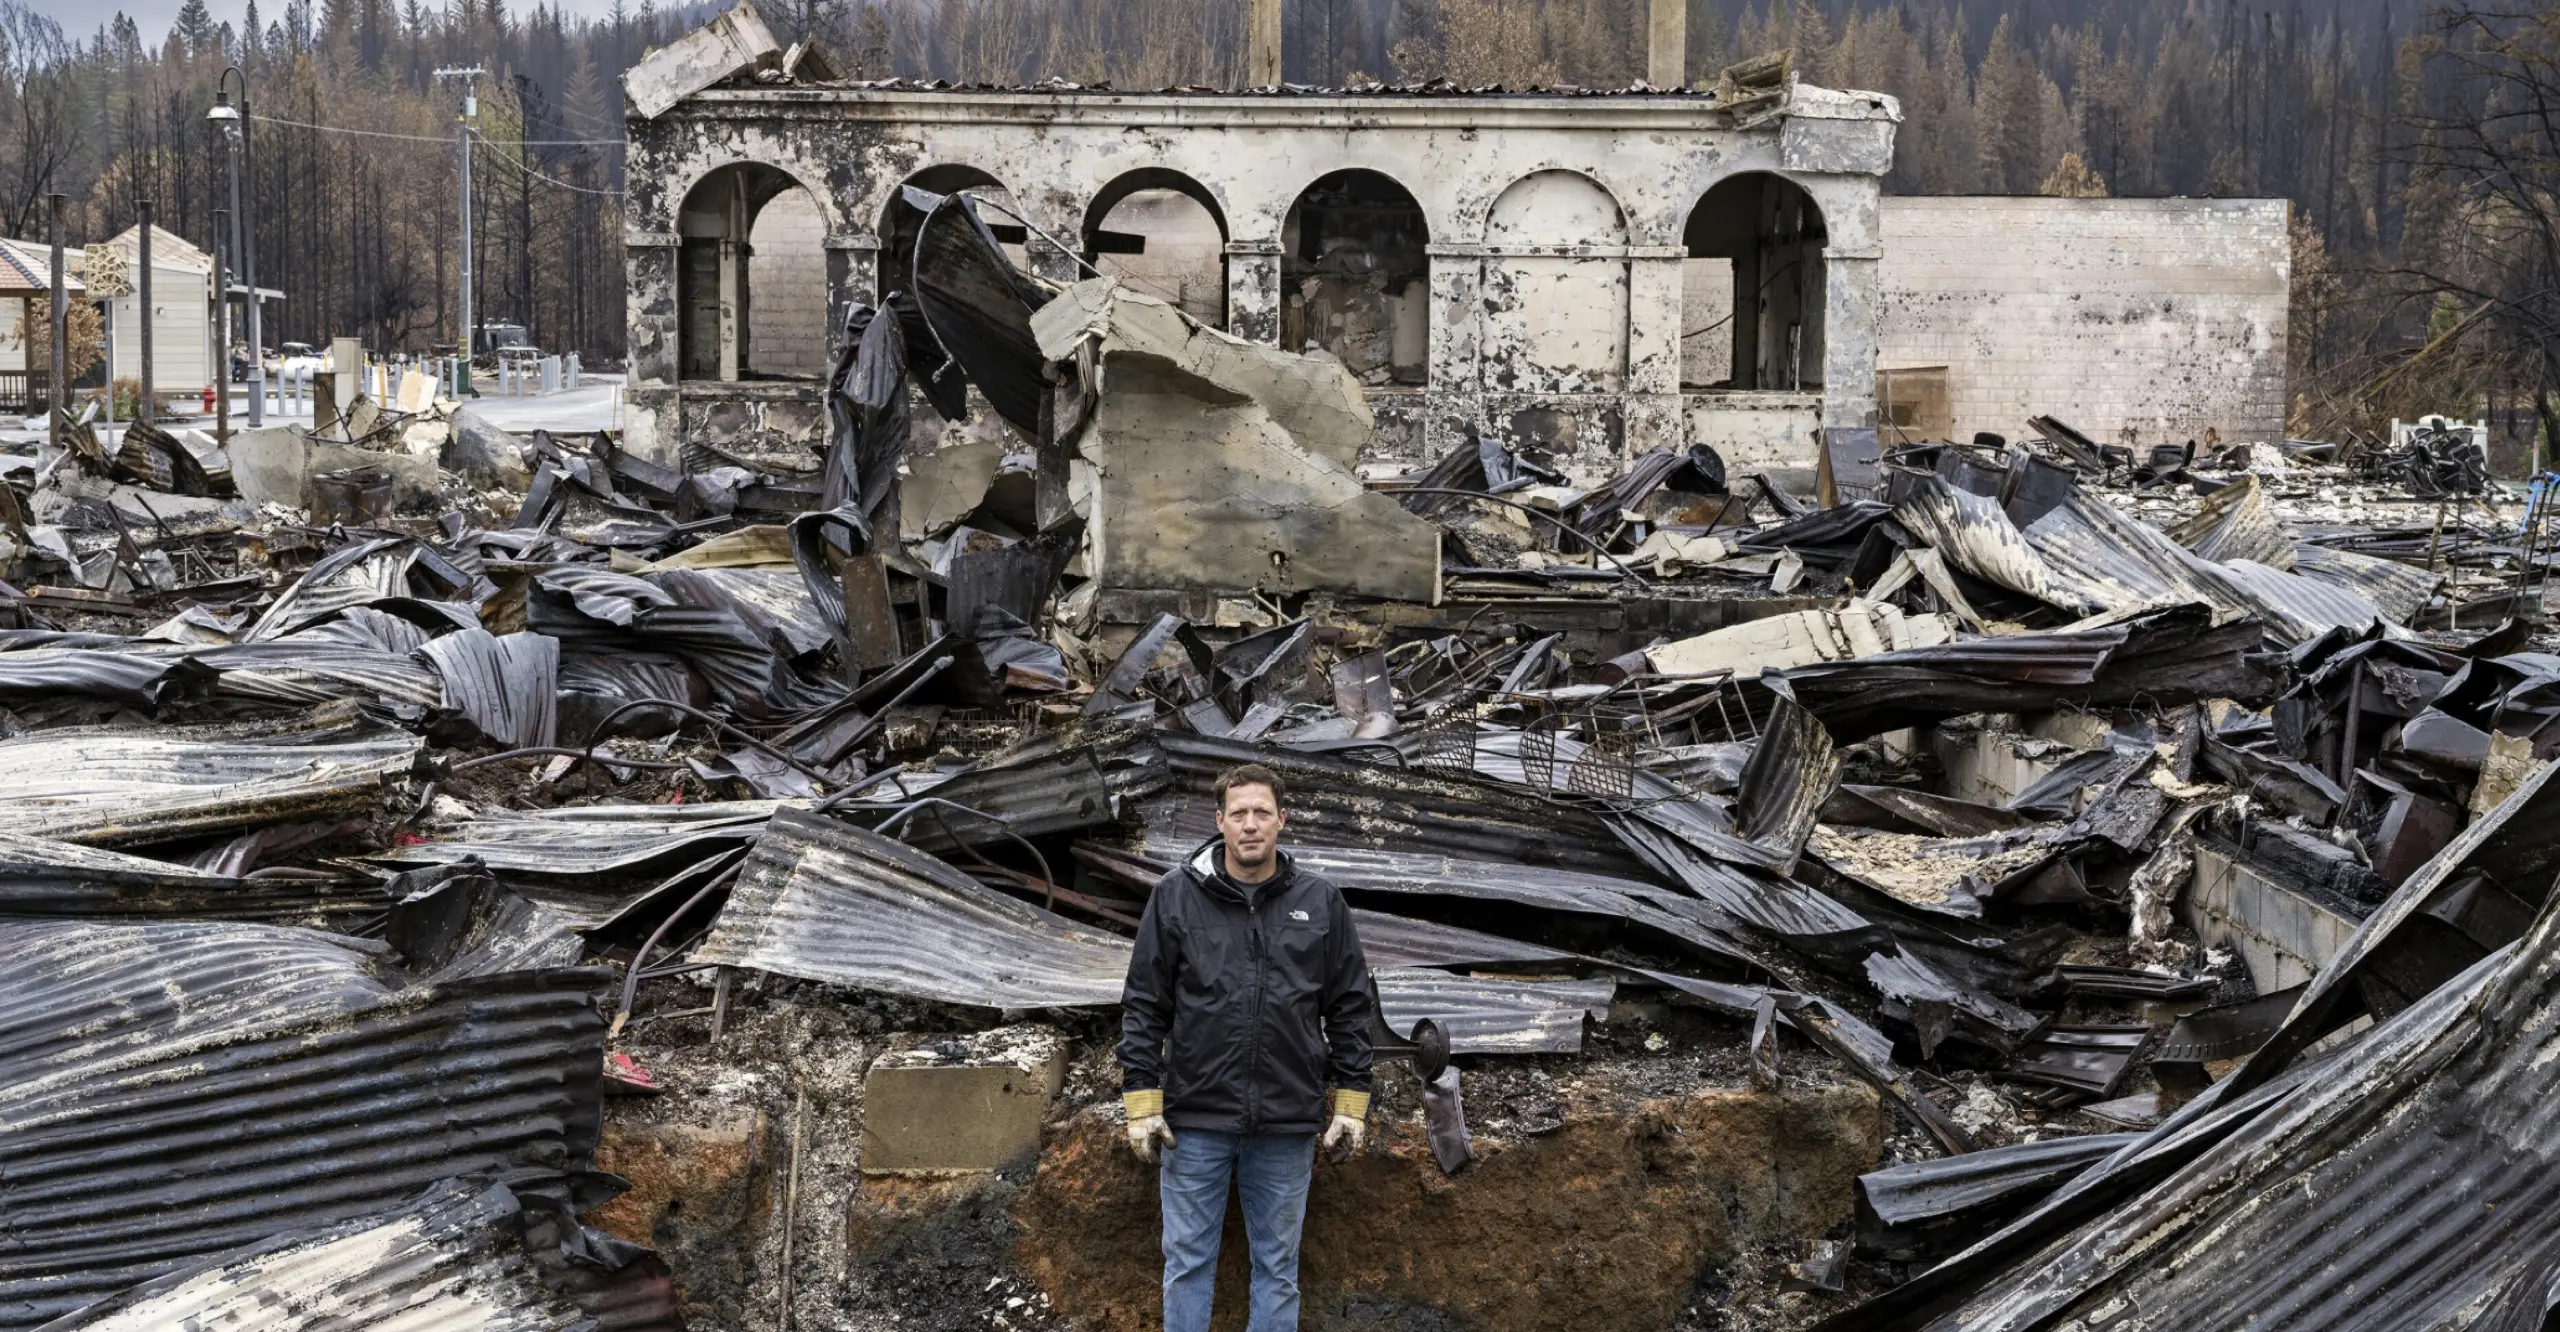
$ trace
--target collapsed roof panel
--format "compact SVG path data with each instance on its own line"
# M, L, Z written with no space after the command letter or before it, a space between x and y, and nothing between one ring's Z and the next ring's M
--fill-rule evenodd
M594 1004L601 972L516 973L442 985L404 985L383 956L348 940L295 929L233 924L111 924L0 920L0 1173L0 1327L28 1328L186 1264L278 1235L394 1208L434 1181L475 1173L506 1180L518 1191L562 1189L595 1150L604 1022Z
M473 1186L450 1180L436 1183L407 1204L354 1221L278 1237L169 1273L44 1325L44 1332L153 1332L174 1328L256 1327L266 1332L561 1332L594 1326L585 1312L535 1281L516 1248L522 1206L503 1185Z
M0 830L100 845L125 845L253 826L278 819L369 806L388 780L409 771L422 746L413 735L370 733L350 709L324 721L319 714L284 724L190 728L76 727L29 733L0 742Z

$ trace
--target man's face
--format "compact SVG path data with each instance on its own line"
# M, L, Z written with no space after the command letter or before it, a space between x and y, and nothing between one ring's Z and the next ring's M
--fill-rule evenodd
M1236 868L1251 872L1269 863L1276 850L1277 839L1286 821L1269 786L1251 783L1230 787L1216 820L1230 861Z

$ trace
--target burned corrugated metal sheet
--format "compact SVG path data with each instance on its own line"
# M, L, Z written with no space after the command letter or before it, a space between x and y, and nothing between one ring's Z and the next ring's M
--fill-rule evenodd
M1698 849L1636 817L1612 819L1612 825L1629 846L1668 879L1682 884L1726 916L1783 938L1806 939L1871 930L1874 923L1838 901L1783 876L1752 874L1712 860Z
M388 536L349 544L322 557L290 588L277 598L246 633L244 641L257 642L277 638L351 608L394 597L451 595L471 588L472 578L446 557L409 537Z
M776 816L755 846L712 932L694 954L696 962L713 962L950 1003L997 1007L1053 1007L1118 1003L1131 949L1124 939L1090 931L992 890L921 851L820 814L790 810Z
M487 738L507 748L553 745L555 732L559 643L540 634L517 633L499 637L474 627L430 641L416 651L443 679L443 705L459 713Z
M290 877L247 879L54 839L0 832L0 917L181 917L193 919L309 923L332 917L340 930L355 931L345 917L378 917L392 900L372 882Z
M1759 966L1759 959L1743 941L1689 909L1697 904L1675 892L1645 882L1551 868L1455 859L1441 854L1310 845L1293 839L1286 848L1293 861L1330 879L1348 894L1454 899L1456 903L1500 903L1548 913L1619 920L1666 937L1701 955L1745 966ZM1151 826L1140 853L1160 868L1169 870L1197 849L1199 842Z
M1582 1047L1584 1019L1605 1020L1614 995L1615 983L1607 979L1556 981L1517 981L1424 970L1380 969L1375 972L1379 1005L1390 1028L1403 1033L1424 1018L1436 1022L1449 1037L1451 1053L1520 1054L1578 1052Z
M139 654L100 649L87 640L119 643L123 640L20 631L0 635L0 697L51 697L73 694L125 700L148 706L157 703L164 692L189 677L204 678L203 670L192 668L184 654Z
M901 840L938 853L963 845L1004 840L1006 830L1025 838L1119 822L1131 813L1128 803L1163 790L1169 778L1149 736L1125 735L1096 741L1063 741L1049 736L980 762L931 788L934 795L1002 821L999 825L946 810L940 819L920 812L900 825ZM848 815L874 824L907 801L884 788L876 801L849 802L841 807Z
M1857 1181L1859 1247L1878 1257L1905 1262L1962 1244L1987 1225L1994 1225L2046 1195L2068 1179L2137 1140L2140 1134L2119 1133L2048 1137L2004 1147L1909 1163L1861 1175Z
M2068 704L2085 707L2143 699L2160 706L2211 698L2259 699L2275 691L2272 677L2245 656L2262 638L2257 621L2244 619L2215 624L2205 606L2185 606L2136 614L2077 630L1966 640L1854 659L1789 668L1784 675L1799 700L1817 716L1837 742L1853 742L1895 729L1973 712L2035 712Z
M2293 571L2303 577L2353 590L2374 603L2389 620L2411 626L2447 579L2445 573L2362 553L2306 542L2297 547Z
M2244 558L2282 571L2295 568L2295 543L2286 535L2267 502L2259 478L2253 473L2203 497L2196 512L2184 522L2167 529L2167 536L2205 560L2221 562Z
M35 732L0 741L0 831L103 845L140 843L251 826L285 818L376 803L386 782L411 770L421 745L414 736L368 732L351 707L342 706L282 724L179 728L81 727Z
M1159 732L1151 738L1168 759L1174 790L1146 803L1144 811L1151 833L1160 826L1193 842L1214 835L1209 790L1218 774L1239 763L1258 762L1274 768L1289 785L1291 845L1386 848L1465 859L1542 866L1641 880L1647 872L1590 811L1468 776L1459 776L1424 759L1417 768L1357 764L1343 758L1206 737Z
M1364 958L1374 968L1385 969L1493 963L1563 962L1575 959L1571 953L1445 924L1353 908L1352 915Z
M438 1180L479 1174L524 1191L565 1188L565 1176L586 1169L597 1141L604 1024L596 1005L600 971L525 973L402 988L387 961L338 936L259 925L0 921L0 1179L0 1328L27 1328L187 1264L275 1236L384 1211Z
M915 241L911 289L940 346L948 350L998 413L1030 439L1040 436L1040 402L1047 388L1043 375L1046 362L1031 331L1030 314L1050 300L1049 290L1015 272L965 194L935 196L909 186L903 198L925 214Z
M1120 937L1096 933L991 889L930 855L820 814L794 810L777 816L747 863L708 939L693 953L693 959L944 1002L986 1007L1071 1007L1116 1004L1125 983L1131 945ZM1595 1005L1605 1014L1609 982L1523 982L1382 969L1376 973L1386 1019L1400 1032L1424 1016L1442 1023L1458 1053L1578 1050L1583 1013Z
M434 841L393 848L379 857L392 863L435 864L475 859L494 870L560 876L634 872L752 842L786 801L742 800L683 805L600 805L499 812L476 818Z
M288 704L316 704L342 699L375 699L436 707L445 699L445 683L437 671L405 654L325 641L306 641L297 636L280 640L194 649L187 655L198 666L215 672L215 691L222 695Z
M2234 1131L2227 1141L1943 1314L1931 1326L1986 1332L2032 1328L2235 1330L2487 1329L2518 1332L2547 1327L2560 1244L2560 1168L2547 1149L2560 1123L2560 911L2544 909L2531 934L2445 990L2461 994L2459 1003L2417 1005L2364 1037L2342 1061Z
M2363 631L2385 618L2375 602L2352 587L2243 560L2235 560L2219 566L2221 573L2267 623L2281 630L2284 641L2302 641L2334 626Z
M304 1233L280 1236L159 1277L44 1325L40 1332L167 1332L172 1329L254 1328L262 1332L566 1332L587 1325L584 1311L545 1288L526 1267L520 1245L521 1205L502 1184L479 1186L448 1179L384 1213Z
M2054 568L2007 517L1996 501L1959 491L1934 475L1919 479L1911 496L1893 511L1893 519L1925 545L1938 549L1947 560L1973 577L2085 615L2107 609L2113 604L2079 578L2068 578Z
M1832 740L1822 723L1791 697L1781 696L1741 775L1735 798L1739 837L1762 850L1781 854L1768 868L1780 874L1791 873L1818 820L1820 810L1837 785L1842 764Z

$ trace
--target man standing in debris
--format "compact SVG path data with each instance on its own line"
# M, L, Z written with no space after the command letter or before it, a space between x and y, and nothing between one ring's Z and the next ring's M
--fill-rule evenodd
M1361 1146L1371 1087L1370 978L1348 909L1337 887L1278 850L1285 786L1275 771L1251 763L1226 771L1214 785L1219 836L1158 882L1145 910L1124 991L1124 1035L1119 1047L1130 1144L1142 1159L1161 1162L1165 1332L1207 1332L1229 1183L1239 1188L1251 1259L1249 1332L1295 1332L1300 1239L1319 1128L1326 1147L1348 1154Z

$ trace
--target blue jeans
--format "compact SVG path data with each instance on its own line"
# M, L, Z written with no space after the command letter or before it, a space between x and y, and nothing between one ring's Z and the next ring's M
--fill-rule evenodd
M1316 1137L1312 1134L1238 1134L1179 1128L1176 1143L1164 1150L1160 1173L1164 1266L1163 1291L1165 1332L1208 1332L1230 1180L1239 1188L1251 1261L1248 1332L1295 1332L1299 1318L1298 1261Z

